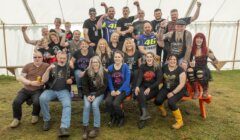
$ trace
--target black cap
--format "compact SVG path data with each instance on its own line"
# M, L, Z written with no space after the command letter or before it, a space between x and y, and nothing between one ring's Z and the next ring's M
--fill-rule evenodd
M186 22L184 20L180 19L176 21L176 25L186 25Z
M89 11L89 13L94 12L96 12L96 9L94 8L90 8Z

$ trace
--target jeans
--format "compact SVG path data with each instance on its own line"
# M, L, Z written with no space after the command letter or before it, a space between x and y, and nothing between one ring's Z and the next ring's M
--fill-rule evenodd
M93 102L89 102L86 95L84 95L84 102L83 117L83 126L88 126L89 124L90 111L92 107L93 112L94 122L94 127L100 127L100 117L101 117L100 113L99 106L103 99L104 95L103 94L95 98Z
M33 102L33 108L32 115L35 116L39 116L40 109L39 100L39 96L41 95L42 91L43 90L30 91L23 88L19 91L17 96L14 100L12 105L13 113L13 117L19 119L17 120L21 120L22 114L22 104L26 101L31 98L31 99Z
M68 128L70 127L71 115L71 97L69 91L67 90L53 91L55 90L45 90L40 97L40 101L41 111L43 115L43 120L46 121L50 121L51 117L49 111L49 101L53 100L57 98L61 103L63 108L62 112L61 125L60 127L63 128Z

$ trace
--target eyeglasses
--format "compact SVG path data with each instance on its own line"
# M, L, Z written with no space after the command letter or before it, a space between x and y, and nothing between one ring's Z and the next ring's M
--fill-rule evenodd
M38 57L34 56L33 58L36 59L38 58L39 59L44 57Z

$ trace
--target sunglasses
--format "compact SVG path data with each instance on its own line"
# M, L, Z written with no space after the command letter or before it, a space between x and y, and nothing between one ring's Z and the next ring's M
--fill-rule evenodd
M44 57L38 57L34 56L33 58L36 59L38 58L39 59Z

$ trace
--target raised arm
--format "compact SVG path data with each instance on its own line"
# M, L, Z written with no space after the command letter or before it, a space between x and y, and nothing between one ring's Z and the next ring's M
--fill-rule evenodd
M103 20L108 16L107 14L103 14L100 18L97 23L97 29L102 29Z
M22 26L22 31L25 42L29 44L34 45L34 46L38 44L36 43L39 41L35 40L30 40L27 34L26 35L27 26Z
M137 13L134 17L134 20L138 18L138 14L140 11L141 10L139 1L135 1L133 4L137 7Z
M199 16L201 4L200 2L197 2L197 8L195 12L194 16L191 17L191 22L195 21Z
M66 37L67 33L66 31L65 34L62 36L60 46L65 47L69 46L69 43L64 41L66 41Z
M192 35L188 30L186 33L186 50L185 55L183 60L186 62L189 62L190 61L190 57L192 49Z

